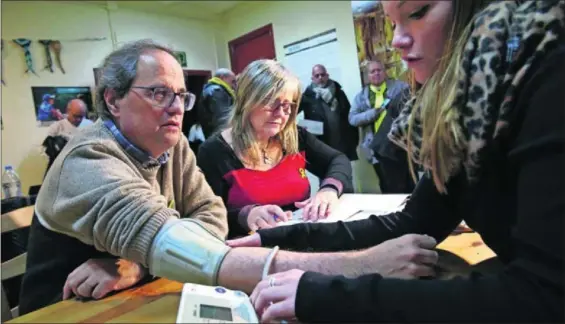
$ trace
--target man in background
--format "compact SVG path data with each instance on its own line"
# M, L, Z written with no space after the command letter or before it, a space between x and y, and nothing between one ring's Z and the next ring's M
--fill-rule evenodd
M304 119L315 122L322 123L322 134L315 134L322 141L333 148L343 153L352 161L358 159L356 149L359 139L359 134L357 128L352 126L348 122L348 117L351 106L340 84L332 79L323 65L319 64L313 66L311 78L312 82L304 91L298 112L304 111Z
M74 134L85 117L86 116L87 108L86 104L80 99L73 99L68 102L66 111L67 113L67 118L59 120L51 125L48 130L48 136L63 136L68 139Z
M230 69L221 68L216 71L213 78L205 85L197 109L198 119L205 137L207 138L216 132L224 125L228 118L235 98L236 76Z
M386 194L403 193L411 193L415 185L410 175L407 158L405 151L394 144L387 137L394 119L398 117L400 111L410 96L410 88L408 84L398 80L394 80L387 77L385 66L380 61L371 61L366 66L366 74L368 83L354 99L353 106L349 114L349 121L351 125L362 129L362 141L360 145L360 151L373 166L378 177L381 192Z

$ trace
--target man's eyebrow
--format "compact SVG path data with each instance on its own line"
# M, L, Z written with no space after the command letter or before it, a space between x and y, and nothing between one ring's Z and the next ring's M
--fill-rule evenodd
M174 91L174 89L173 89L167 85L163 83L155 83L145 87L148 88L165 88L170 89ZM184 88L186 87L183 87L179 89L178 92L186 92L188 91Z

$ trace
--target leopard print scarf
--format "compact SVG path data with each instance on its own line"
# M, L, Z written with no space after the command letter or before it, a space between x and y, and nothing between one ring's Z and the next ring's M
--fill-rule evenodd
M464 50L460 76L453 111L459 121L459 127L466 140L466 150L450 157L448 164L450 168L449 176L452 177L464 167L469 183L474 183L478 179L481 163L489 143L507 130L517 94L515 89L524 82L523 78L529 71L531 66L542 60L545 54L557 45L558 35L563 34L565 27L565 1L547 1L504 1L493 3L480 13L474 23L472 31ZM407 103L393 124L388 138L405 150L409 140L414 152L413 158L414 162L423 166L426 171L430 169L431 161L421 161L419 151L422 141L422 132L421 121L416 113L411 138L407 138L409 120L413 111L414 97Z

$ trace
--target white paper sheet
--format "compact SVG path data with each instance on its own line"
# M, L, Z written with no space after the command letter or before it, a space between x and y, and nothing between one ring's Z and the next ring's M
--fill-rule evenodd
M343 196L333 212L328 218L322 220L318 220L319 223L325 223L341 221L351 221L364 219L368 218L372 215L383 215L403 209L404 202L408 199L408 195L390 195L348 194ZM293 213L292 219L286 222L277 223L279 227L303 222L302 215L303 210L299 209Z
M298 121L298 126L302 127L312 134L317 135L323 135L323 122L306 119L301 119L303 120Z

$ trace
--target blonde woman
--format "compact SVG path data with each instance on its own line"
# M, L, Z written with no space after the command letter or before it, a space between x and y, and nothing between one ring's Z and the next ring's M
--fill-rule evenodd
M245 235L251 230L273 227L277 221L288 220L292 210L303 207L303 217L307 220L325 219L331 212L342 192L352 192L351 168L348 158L343 154L331 148L303 129L297 128L296 119L297 109L301 95L299 79L274 60L258 60L250 64L239 76L236 101L228 128L205 141L199 149L198 162L207 180L217 195L222 197L228 210L229 236ZM306 169L322 179L319 191L310 199L310 185Z
M496 254L503 265L502 269L450 280L397 280L383 277L386 273L350 278L296 270L278 273L258 284L251 298L263 322L295 318L304 322L564 322L564 275L565 154L565 1L466 1L382 1L383 8L395 26L393 46L399 49L421 87L394 122L389 138L406 149L411 159L425 168L426 176L420 181L403 211L362 221L345 224L303 224L261 231L255 235L229 243L233 246L254 245L279 245L284 248L324 250L358 250L409 233L428 234L440 242L463 220L481 235L484 241Z

